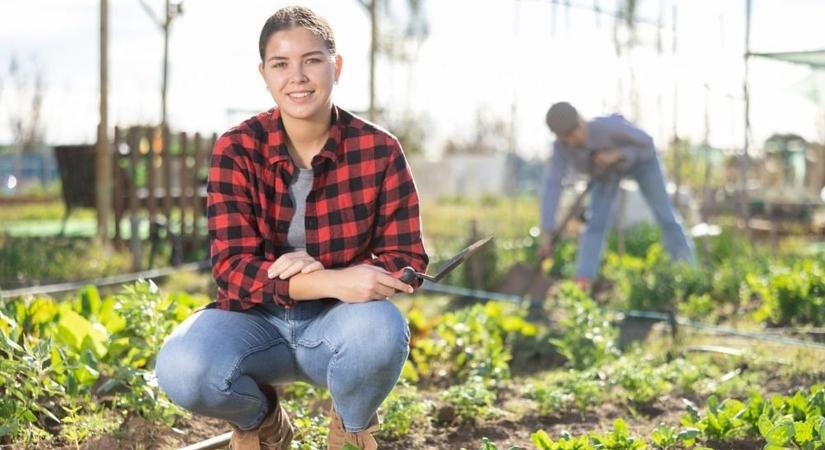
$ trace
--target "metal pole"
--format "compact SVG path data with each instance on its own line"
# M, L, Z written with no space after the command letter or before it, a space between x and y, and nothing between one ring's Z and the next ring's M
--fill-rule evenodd
M704 131L702 144L704 152L705 167L703 181L703 198L701 212L701 219L703 223L708 221L707 201L710 195L711 163L711 154L709 140L710 127L709 94L710 87L707 81L704 85Z
M679 193L682 185L682 163L683 158L678 126L678 108L679 104L678 89L678 76L675 75L673 89L673 110L672 139L674 155L674 179L675 189L673 201L674 206L677 210L680 209L680 197ZM678 11L677 7L674 3L672 7L672 52L674 63L676 62L677 54L677 33Z
M170 0L165 1L164 21L162 25L164 37L163 68L161 94L161 127L162 131L166 127L167 121L167 105L168 67L169 36L171 21Z
M101 243L107 242L108 238L109 218L111 214L112 202L112 165L108 134L108 0L100 0L100 76L99 121L97 133L96 180L97 237Z
M378 40L378 30L376 10L376 0L369 0L369 10L371 25L371 40L369 60L370 67L369 70L369 103L368 116L370 121L376 121L375 90L375 84L376 60Z
M745 50L744 55L744 72L743 85L744 107L744 136L743 151L740 169L740 211L744 228L750 237L747 182L749 159L750 117L749 75L750 40L751 24L752 0L745 0L746 4Z

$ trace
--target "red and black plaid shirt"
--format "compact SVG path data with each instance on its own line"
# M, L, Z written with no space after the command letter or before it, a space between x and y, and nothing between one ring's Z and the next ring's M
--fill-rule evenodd
M422 243L419 213L419 201L412 176L398 141L390 134L340 108L333 107L329 140L311 162L314 175L312 188L307 198L305 211L306 251L326 268L342 268L368 262L392 272L409 265L423 272L429 262ZM213 275L218 287L216 307L228 310L245 310L261 303L275 303L288 307L295 302L289 295L289 280L268 279L267 268L287 250L287 232L295 209L287 188L297 170L287 150L286 135L278 107L249 119L225 133L215 144L209 172L207 210Z

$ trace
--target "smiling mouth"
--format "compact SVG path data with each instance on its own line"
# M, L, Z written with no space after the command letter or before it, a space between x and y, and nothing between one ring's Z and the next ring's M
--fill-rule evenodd
M314 91L302 91L298 92L288 93L287 95L290 99L295 100L300 100L305 99L311 95Z

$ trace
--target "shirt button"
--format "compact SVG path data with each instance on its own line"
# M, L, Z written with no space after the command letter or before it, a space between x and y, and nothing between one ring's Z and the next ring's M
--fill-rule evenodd
M307 216L306 221L307 226L311 227L315 227L316 223L316 222L315 218L309 217L308 218Z

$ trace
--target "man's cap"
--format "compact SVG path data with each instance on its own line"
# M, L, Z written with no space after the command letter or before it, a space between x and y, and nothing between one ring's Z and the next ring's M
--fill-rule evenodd
M549 128L558 136L564 136L575 128L579 123L579 115L576 109L568 102L557 102L550 107L546 115L546 122Z

